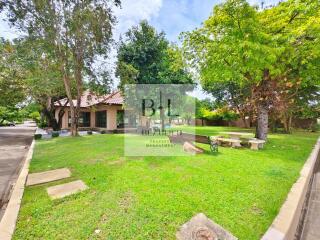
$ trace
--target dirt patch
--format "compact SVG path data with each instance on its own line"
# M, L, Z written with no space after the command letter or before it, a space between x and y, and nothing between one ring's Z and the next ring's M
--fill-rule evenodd
M263 214L263 210L257 206L256 205L255 203L251 208L251 212L256 215L262 215Z
M108 162L108 165L119 165L125 163L125 159L121 157L119 160Z
M132 205L134 201L134 194L131 192L126 192L119 200L118 204L120 209L125 212L129 212L128 211Z

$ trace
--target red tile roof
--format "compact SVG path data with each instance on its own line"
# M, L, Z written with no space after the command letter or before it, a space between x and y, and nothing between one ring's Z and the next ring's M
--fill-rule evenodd
M113 93L99 96L94 93L87 90L86 90L81 97L81 102L80 107L90 107L98 104L117 105L122 105L123 103L123 98L121 95L120 91L117 91ZM63 99L59 100L54 103L55 106L71 106L69 105L67 97ZM76 106L77 101L73 99L73 104Z

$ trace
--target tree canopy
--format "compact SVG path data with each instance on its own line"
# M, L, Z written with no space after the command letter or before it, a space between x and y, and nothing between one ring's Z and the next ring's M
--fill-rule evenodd
M77 135L78 119L84 78L89 77L94 75L94 71L93 64L98 57L106 57L112 40L112 28L115 22L115 18L112 13L111 6L120 6L120 0L101 1L97 0L77 0L65 1L59 0L49 1L43 0L33 1L21 0L23 1L5 0L0 4L0 10L6 9L9 21L25 33L30 40L41 40L46 49L47 54L57 59L58 67L70 105L71 115L71 125L72 135ZM72 101L75 98L72 92L72 81L75 81L77 102L75 107Z
M181 51L177 46L170 45L163 32L158 33L154 28L147 23L147 21L142 21L139 25L131 28L125 35L125 39L120 41L118 52L118 59L117 63L116 74L120 79L120 87L127 83L152 84L163 84L170 83L174 84L191 83L193 82L190 74L187 70Z
M257 114L257 137L266 140L268 124L268 113L276 106L292 100L300 86L315 85L319 84L319 75L315 74L319 60L319 1L314 0L302 1L296 1L290 0L270 9L259 10L243 0L228 0L224 3L215 6L213 13L204 23L202 27L191 32L184 34L184 49L190 63L199 72L201 83L207 91L213 90L212 85L226 84L230 86L236 84L242 89L250 88L248 100Z
M25 70L22 66L18 56L17 50L13 44L7 40L0 38L0 60L1 58L0 65L0 106L7 107L15 107L19 103L25 100L26 94L25 74Z

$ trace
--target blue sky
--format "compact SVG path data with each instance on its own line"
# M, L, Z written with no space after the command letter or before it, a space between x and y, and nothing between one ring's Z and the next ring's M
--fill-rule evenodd
M140 21L144 19L148 20L159 31L164 30L167 36L170 41L176 42L179 34L183 31L189 31L200 26L203 21L208 18L212 12L214 5L221 3L224 0L122 0L122 9L115 9L115 14L118 20L118 24L115 28L114 34L116 39L133 25L135 25ZM3 19L3 13L0 17L0 37L11 39L20 35L15 30L10 28L7 23ZM247 0L252 4L260 5L262 1L267 5L276 3L280 0Z
M214 5L221 3L224 0L122 0L122 8L113 10L116 16L117 16L118 22L114 30L114 37L116 41L118 40L120 35L124 33L132 26L137 24L143 19L147 20L159 31L164 31L168 39L172 42L178 42L178 37L181 32L186 31L190 31L200 26L203 21L209 17L212 12ZM11 39L19 36L19 33L14 29L10 29L9 25L4 21L2 19L4 15L0 15L0 37ZM116 54L115 50L111 53L110 62L111 66L115 66L113 64L116 58ZM207 97L199 90L194 93L195 95L201 98ZM266 5L277 3L279 0L264 0ZM250 4L255 4L260 5L262 0L249 0Z

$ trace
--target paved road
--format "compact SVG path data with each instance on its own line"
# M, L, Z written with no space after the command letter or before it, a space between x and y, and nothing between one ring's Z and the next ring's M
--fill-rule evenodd
M0 220L2 216L9 198L12 187L14 185L24 161L24 160L32 141L35 129L35 125L30 122L25 122L24 124L13 127L0 127Z
M302 232L300 240L319 240L320 238L320 163L318 163L316 167L314 176L311 188L310 197L307 212L305 218Z

